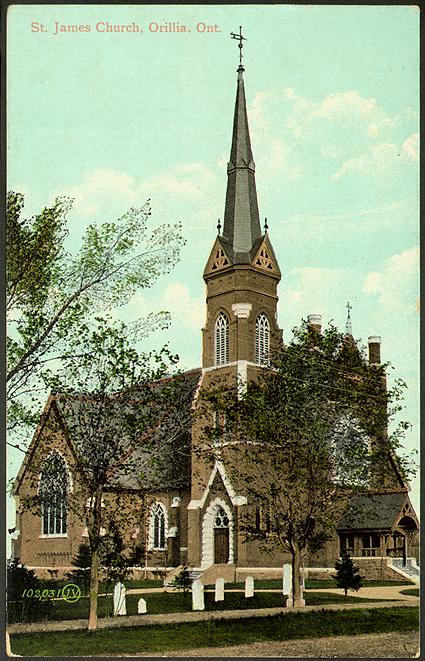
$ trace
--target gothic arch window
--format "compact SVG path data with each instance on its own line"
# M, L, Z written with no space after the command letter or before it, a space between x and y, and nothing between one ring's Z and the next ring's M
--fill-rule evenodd
M217 318L215 325L215 364L218 365L226 364L229 360L229 322L227 317L224 313L220 313Z
M265 313L261 313L256 319L255 338L255 362L258 364L268 364L270 351L270 323Z
M154 550L164 550L165 546L167 529L167 519L165 507L160 503L158 502L151 506L150 519L150 548Z
M65 460L59 452L53 451L47 458L43 464L40 476L39 489L39 495L41 506L42 534L50 536L65 536L67 533L67 524L68 496L70 489L70 482L68 470Z

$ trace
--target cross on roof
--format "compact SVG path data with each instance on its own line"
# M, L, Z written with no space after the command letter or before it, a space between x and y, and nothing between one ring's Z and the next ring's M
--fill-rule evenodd
M242 26L240 26L240 29L239 34L233 33L233 32L229 34L231 34L231 38L239 40L239 42L238 46L240 50L240 56L239 54L240 60L240 66L242 66L242 59L243 55L242 54L243 45L242 41L247 39L242 35Z

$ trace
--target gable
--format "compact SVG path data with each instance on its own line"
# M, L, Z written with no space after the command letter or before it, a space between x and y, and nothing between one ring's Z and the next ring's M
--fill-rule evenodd
M266 234L264 238L256 252L254 257L252 261L253 266L260 269L272 274L280 276L280 272L274 252L267 234Z
M212 249L205 268L204 274L214 273L223 269L231 265L231 261L228 254L225 250L223 245L218 236Z
M58 451L64 458L68 466L72 468L76 464L77 458L62 418L57 408L55 398L50 396L41 417L40 422L32 439L14 483L14 494L19 495L24 483L29 491L34 490L38 479L39 469L44 459L54 450Z
M204 507L208 497L215 482L218 474L221 478L225 490L233 506L248 504L246 496L237 495L235 490L229 478L226 473L224 465L222 461L216 460L208 482L205 488L201 500L191 500L188 506L188 509L198 509Z

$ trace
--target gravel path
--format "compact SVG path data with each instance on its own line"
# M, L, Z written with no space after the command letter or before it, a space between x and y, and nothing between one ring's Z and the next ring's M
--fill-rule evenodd
M210 648L201 648L189 650L179 653L170 651L167 655L150 653L149 656L190 657L268 657L295 658L299 657L346 658L413 658L418 656L419 646L419 633L415 631L378 634L367 634L352 636L340 636L329 638L256 643L245 645Z

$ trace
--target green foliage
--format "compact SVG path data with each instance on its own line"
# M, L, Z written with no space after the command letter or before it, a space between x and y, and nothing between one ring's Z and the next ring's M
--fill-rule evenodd
M357 591L362 587L362 578L359 573L359 568L355 566L349 553L343 553L340 559L335 564L335 569L337 570L337 574L332 577L336 579L337 587L344 589L345 598L346 597L348 590Z
M90 225L84 234L80 250L75 254L66 252L64 242L67 235L66 219L72 207L72 200L58 197L52 205L30 220L23 218L24 196L10 191L8 198L6 231L7 249L7 303L8 325L7 352L8 365L7 380L7 394L10 407L8 418L9 428L17 433L36 420L40 404L40 391L44 396L46 380L71 356L75 359L85 355L84 347L80 341L81 331L91 318L113 307L126 304L136 291L150 286L162 274L168 273L179 259L180 250L183 244L180 224L164 225L150 229L149 220L151 213L149 202L139 209L132 208L117 221L105 223L100 226ZM169 318L165 312L134 322L132 330L139 338L157 328L166 328Z
M29 569L17 559L12 560L7 567L7 619L9 623L20 622L31 622L49 618L52 612L52 602L47 599L39 599L34 596L30 597L25 597L25 591L32 589L33 591L38 590L42 592L44 583L37 578L35 572Z
M397 437L387 435L388 421L400 405L402 392L397 384L391 391L386 388L386 365L369 365L365 351L352 337L341 333L332 324L319 333L304 323L302 327L294 330L294 340L271 356L270 369L264 368L256 379L233 387L216 377L216 387L209 392L202 392L199 413L206 441L198 451L206 461L223 460L230 477L240 485L241 493L249 494L250 506L239 519L247 540L256 540L265 554L279 546L292 554L294 595L299 583L298 573L307 552L317 552L335 532L335 527L353 496L377 485L397 483L391 462L404 431L399 428ZM226 438L232 438L233 444L222 443L212 422L212 410L226 415Z
M141 555L143 548L131 549L131 554L125 544L124 539L116 522L113 520L109 522L107 534L101 540L100 553L102 569L105 576L105 586L107 591L114 583L126 581L130 574L132 568L136 562L140 561Z
M178 575L174 579L170 585L178 590L184 591L182 593L187 593L191 589L192 581L187 566L184 566Z
M88 544L83 542L79 545L77 555L73 560L72 563L76 568L66 575L70 582L77 584L81 589L83 595L87 595L90 587L90 576L91 554L90 548Z

